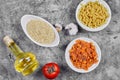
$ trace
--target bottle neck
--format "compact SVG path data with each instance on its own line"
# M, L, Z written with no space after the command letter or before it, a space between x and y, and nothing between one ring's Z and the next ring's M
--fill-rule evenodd
M13 54L17 57L18 55L23 53L23 51L15 44L17 43L11 43L11 45L9 45L9 48Z
M23 52L17 45L13 40L13 38L12 40L9 36L5 36L3 40L7 47L8 45L9 48L16 57L18 57L18 55L23 53Z

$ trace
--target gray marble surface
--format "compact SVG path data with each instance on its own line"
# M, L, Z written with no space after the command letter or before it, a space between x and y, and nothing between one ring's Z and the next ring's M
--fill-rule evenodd
M0 0L0 80L46 80L42 74L40 70L29 76L24 77L20 74L16 72L13 66L14 62L14 58L4 44L2 40L5 35L8 35L12 37L21 48L25 51L30 51L34 52L38 59L40 63L40 69L46 63L52 61L56 62L60 65L61 71L60 75L55 79L58 80L120 80L120 29L120 1L118 0L105 0L110 6L110 7L112 11L112 18L110 23L107 28L99 32L92 33L84 30L83 29L79 29L79 33L77 35L73 36L69 36L65 35L65 31L64 30L58 34L60 34L60 36L61 40L59 46L52 48L44 48L39 46L35 44L30 40L27 37L24 33L21 27L20 22L21 17L26 14L31 14L43 17L53 24L58 23L65 25L70 23L72 22L76 23L75 16L75 11L78 4L81 0ZM101 49L102 53L102 58L100 63L98 67L93 71L89 73L83 74L77 73L71 70L66 63L64 53L65 55L65 49L69 42L78 37L87 37L92 39L96 41L99 45Z

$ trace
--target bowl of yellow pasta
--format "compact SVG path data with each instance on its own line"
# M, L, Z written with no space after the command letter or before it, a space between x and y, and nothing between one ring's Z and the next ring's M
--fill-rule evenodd
M109 5L103 0L82 0L84 1L80 2L76 10L76 19L79 25L84 29L88 31L90 31L94 32L102 30L107 27L111 19L111 11Z

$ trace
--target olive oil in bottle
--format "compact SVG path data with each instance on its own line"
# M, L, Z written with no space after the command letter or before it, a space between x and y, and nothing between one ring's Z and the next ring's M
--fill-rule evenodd
M8 47L15 56L16 58L14 65L15 68L17 72L23 73L21 74L24 76L29 75L30 74L36 70L38 68L39 64L39 63L36 59L35 55L33 53L29 52L23 52L16 44L13 40L13 38L12 40L9 36L5 36L3 40L6 45L7 47L8 45Z

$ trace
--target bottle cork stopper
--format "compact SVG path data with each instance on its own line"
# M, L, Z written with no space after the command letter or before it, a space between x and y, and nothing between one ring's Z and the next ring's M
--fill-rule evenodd
M14 43L13 38L12 40L9 36L5 36L3 39L4 43L8 46L9 46L12 44L10 43Z

